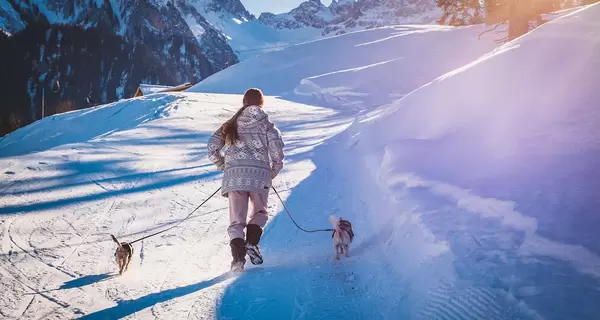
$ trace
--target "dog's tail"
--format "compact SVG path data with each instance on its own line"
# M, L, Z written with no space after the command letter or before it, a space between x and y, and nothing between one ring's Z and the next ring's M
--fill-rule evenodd
M114 235L111 234L111 237L114 242L116 242L119 247L121 247L121 244Z
M332 214L329 218L329 220L333 227L336 228L338 225L339 220L338 217L337 217L333 215Z

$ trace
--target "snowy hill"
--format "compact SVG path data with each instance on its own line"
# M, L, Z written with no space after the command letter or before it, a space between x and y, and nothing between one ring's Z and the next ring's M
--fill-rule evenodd
M353 33L295 46L241 63L196 85L193 92L150 95L89 109L48 117L0 139L0 315L7 318L156 319L332 319L346 316L361 319L593 319L600 311L600 250L595 232L600 223L594 210L598 207L598 114L599 24L600 4L568 14L495 51L490 37L477 41L478 28L384 28ZM210 200L197 214L172 230L135 244L135 255L129 271L117 277L110 232L129 242L180 221L219 186L220 173L207 160L205 146L208 135L239 108L241 96L234 94L253 84L278 97L268 97L265 108L284 135L287 156L284 170L274 183L297 221L305 228L327 228L330 213L352 220L356 236L348 259L334 261L330 233L303 234L292 223L273 194L269 200L270 219L261 244L266 263L235 276L228 273L227 200L219 197ZM347 52L345 59L329 58L320 63L308 52ZM324 99L318 94L344 98L344 103Z
M360 110L389 103L400 98L441 74L468 63L495 47L494 36L488 35L477 40L478 35L485 29L483 25L458 28L439 26L404 26L386 27L356 32L292 46L275 52L271 52L240 63L200 82L190 90L197 92L242 93L248 87L257 86L270 95L277 95L289 100L327 106L341 110Z
M0 246L2 250L0 257L0 316L10 318L31 319L46 315L68 320L88 313L92 319L120 318L125 316L171 318L210 316L218 298L232 280L224 273L229 267L226 227L228 223L225 199L218 197L210 201L199 214L171 232L135 244L135 257L128 272L122 277L115 276L114 249L109 233L130 241L179 221L219 186L218 174L206 157L205 143L210 133L237 110L241 97L206 94L156 94L95 108L52 116L21 129L0 140L0 166L2 170L0 189ZM310 144L316 144L342 129L345 122L334 119L335 114L325 109L272 99L267 100L272 117L283 127L290 142L289 157L299 159L311 151ZM310 164L298 161L288 165L285 185L276 184L286 198L293 186L310 173ZM277 202L270 198L270 214L276 214ZM300 138L305 147L291 143Z
M380 108L361 117L339 138L345 159L352 159L353 172L365 172L357 182L366 203L363 211L380 213L379 218L365 220L383 236L377 240L390 246L389 261L395 271L410 280L412 290L408 303L414 306L413 311L428 318L595 319L600 313L600 249L597 230L600 225L598 188L600 179L600 114L598 108L600 104L600 23L600 4L575 11L526 35L463 67L443 75L397 102Z

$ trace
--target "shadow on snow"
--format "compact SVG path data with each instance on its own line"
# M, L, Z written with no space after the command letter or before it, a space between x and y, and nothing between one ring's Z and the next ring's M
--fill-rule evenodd
M200 291L226 280L230 276L229 272L209 280L204 281L194 284L153 293L136 299L118 301L117 306L79 317L79 319L119 319L160 303Z

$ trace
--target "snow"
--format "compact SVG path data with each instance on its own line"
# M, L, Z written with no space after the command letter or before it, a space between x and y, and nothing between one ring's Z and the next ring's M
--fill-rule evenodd
M49 4L45 1L38 0L34 0L30 2L32 6L36 6L41 14L46 17L49 22L53 24L63 24L67 25L76 21L76 16L65 15L64 16L62 12L56 11L48 7Z
M44 45L40 45L40 56L39 61L41 64L44 59L45 46Z
M0 1L0 29L13 33L21 30L25 28L25 24L18 14L13 8L8 1Z
M128 73L124 70L121 75L120 80L120 86L116 88L116 94L118 99L120 99L124 98L126 84L127 84L128 77Z
M174 40L172 39L168 39L170 40L166 40L164 45L163 46L163 52L164 56L169 56L171 48L172 48Z
M244 61L199 83L184 93L159 93L48 117L0 138L0 315L10 318L111 319L332 319L341 317L387 319L593 319L600 311L600 247L598 243L598 184L600 77L599 4L569 13L504 46L494 49L492 38L475 39L484 26L461 28L397 27L381 28L305 43ZM336 214L352 221L356 237L347 259L334 260L330 233L302 233L292 223L273 193L269 198L269 221L260 244L266 262L235 276L227 272L229 263L227 199L217 196L178 227L134 245L135 255L127 273L117 276L110 233L128 242L177 223L219 187L221 175L206 157L205 144L210 134L242 105L240 93L249 86L259 86L269 95L264 108L284 134L286 159L284 170L273 182L296 220L307 229L328 228L328 217ZM346 98L350 105L310 99L307 92Z
M409 4L402 7L402 11L392 10L382 6L372 8L364 11L361 16L357 19L357 23L352 27L343 26L341 29L347 32L365 29L366 26L402 25L405 24L426 24L437 25L436 21L442 16L442 11L437 7L433 1L420 1L413 4Z
M33 78L30 78L27 83L27 90L31 109L31 113L32 121L36 120L37 113L36 111L37 107L36 100L36 93L37 87L38 86L33 83Z
M226 228L228 221L225 198L218 197L210 201L197 215L174 230L135 245L136 254L128 272L122 277L114 276L115 266L112 257L114 246L107 234L113 233L122 239L131 240L177 222L219 186L219 175L209 163L204 145L210 133L237 110L241 96L190 93L164 94L160 93L98 107L51 116L13 133L0 141L2 180L1 210L2 240L1 272L15 283L0 283L10 293L0 300L1 310L11 316L26 319L49 313L61 318L71 318L83 312L93 318L134 316L145 317L156 315L181 318L191 313L206 313L235 278L223 273L229 268ZM310 175L310 162L302 159L319 143L347 126L348 122L335 119L335 112L321 108L270 98L266 100L273 119L282 127L291 147L290 156L299 159L287 167L286 187L277 182L284 198L301 177ZM271 195L270 206L273 215L278 205ZM45 293L41 295L29 295L32 290Z
M127 30L127 23L129 16L132 13L128 10L123 10L123 8L121 8L121 1L119 0L109 0L112 9L119 23L120 28L118 34L118 35L123 36L126 34Z
M437 26L413 26L385 27L351 33L283 48L277 51L264 54L233 66L207 78L190 90L200 92L243 93L245 89L251 86L257 86L270 95L279 95L289 100L328 106L337 109L365 109L392 102L438 76L473 60L496 46L494 41L497 35L487 34L477 41L477 36L486 28L482 25L460 28ZM431 49L432 43L436 44L435 49Z
M591 319L600 309L594 301L600 299L600 252L596 232L600 222L594 213L599 204L595 194L600 176L597 166L600 153L599 111L600 95L596 89L600 84L600 78L595 70L600 70L600 26L597 22L600 6L596 5L559 18L473 62L440 77L394 103L365 114L340 139L348 138L346 156L357 161L355 166L368 168L372 175L364 177L366 210L383 214L373 228L384 228L398 219L419 219L409 227L411 233L433 233L430 245L443 241L449 244L448 250L437 259L452 261L441 274L424 270L441 265L433 261L407 275L418 287L434 282L427 293L413 298L427 300L448 278L460 285L448 293L459 297L474 289L483 290L486 295L504 294L518 299L525 318L563 319L570 318ZM412 259L420 259L428 250L398 234L386 238L400 249L418 252ZM388 258L397 270L406 271L406 260L392 256ZM450 297L443 297L444 303L469 308L467 301L451 301ZM567 305L561 302L568 296L572 296ZM537 293L523 296L522 291ZM553 52L540 57L539 52Z
M153 85L149 84L140 84L139 87L144 95L155 94L153 93L158 93L165 90L171 89L174 87L172 86Z
M577 7L576 7L560 10L553 12L541 14L542 19L548 21L550 21L560 17L566 15L575 11L582 10L580 9L587 7L585 6L579 6Z
M200 41L205 32L205 30L201 25L196 22L195 18L189 15L184 16L186 22L190 28L194 36Z
M204 0L186 1L186 5L192 6L199 13L214 27L221 31L227 39L229 44L242 61L268 51L269 47L274 46L287 45L293 43L315 39L320 36L321 31L313 28L306 28L298 30L276 30L267 26L256 20L249 21L244 17L238 17L228 12L218 12L206 10L206 4ZM201 41L201 37L204 31L193 16L189 14L184 14L184 19L198 40ZM257 50L257 49L266 48L263 50Z

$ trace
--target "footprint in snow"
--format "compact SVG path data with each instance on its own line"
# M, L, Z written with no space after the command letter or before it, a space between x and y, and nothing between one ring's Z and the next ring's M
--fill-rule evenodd
M27 169L34 171L38 171L41 169L39 168L28 166Z
M6 171L5 174L9 175L13 175L16 173L12 171Z

